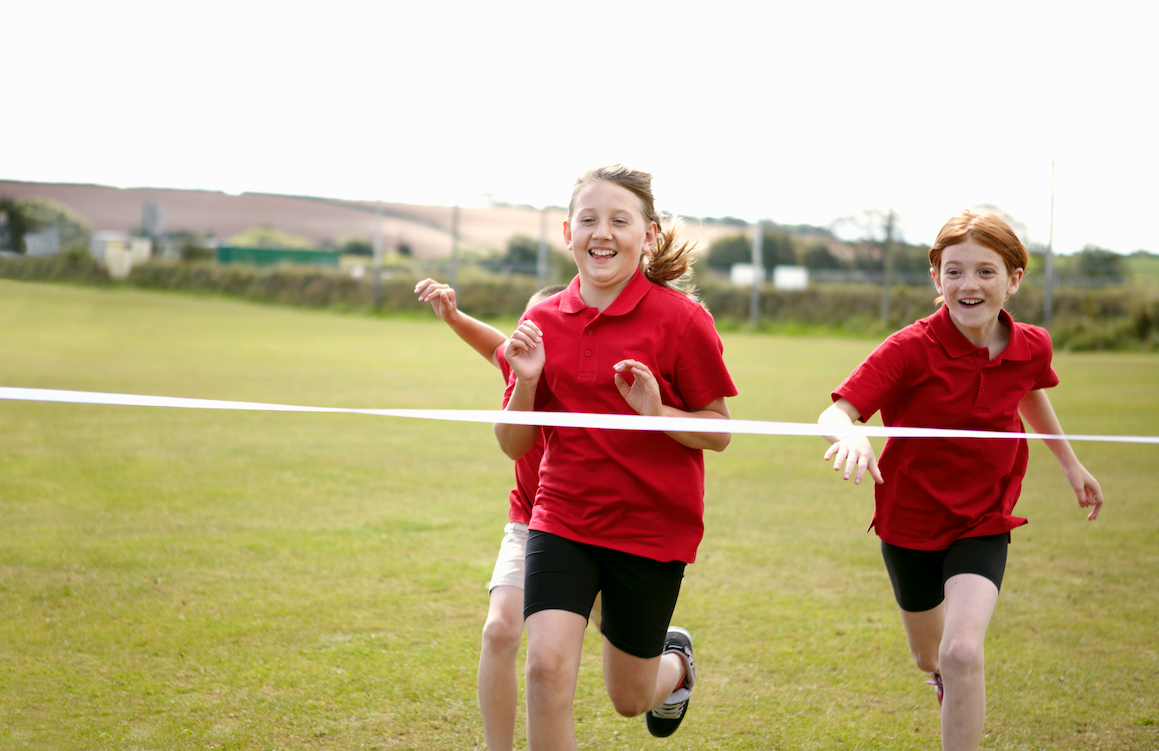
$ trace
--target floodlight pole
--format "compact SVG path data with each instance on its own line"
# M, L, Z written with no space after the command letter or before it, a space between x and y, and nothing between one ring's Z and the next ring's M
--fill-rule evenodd
M883 289L881 303L881 317L882 321L888 321L890 309L890 299L893 273L893 237L895 214L891 207L887 217L883 250Z
M548 255L547 232L548 209L545 205L541 210L541 219L540 236L537 251L537 289L542 289L547 286L548 268Z
M383 250L382 245L381 217L382 215L381 200L376 200L373 242L373 262L372 266L373 280L373 309L378 310L381 305L381 271Z
M458 252L459 230L459 208L456 204L452 210L451 232L452 238L452 242L449 275L449 284L452 289L457 289Z
M1050 224L1047 248L1046 248L1044 268L1045 280L1043 322L1044 328L1048 328L1051 324L1053 305L1052 295L1053 287L1053 229L1055 186L1055 159L1052 157L1051 190L1050 215Z
M758 325L760 310L760 299L761 287L764 281L764 271L762 263L762 253L763 233L762 222L759 218L755 223L752 248L752 286L750 298L750 323L754 328Z

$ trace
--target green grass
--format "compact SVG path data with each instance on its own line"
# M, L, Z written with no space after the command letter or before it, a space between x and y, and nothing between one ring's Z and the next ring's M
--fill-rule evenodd
M0 749L482 749L474 680L488 579L498 547L513 473L486 425L442 424L347 415L244 413L0 402ZM871 491L842 484L824 466L820 439L737 436L725 454L707 456L706 538L686 577L675 620L695 633L699 673L695 701L682 730L666 742L647 737L642 720L615 716L601 686L598 637L589 629L575 707L581 749L900 749L937 747L938 723L932 692L912 665L869 521ZM501 394L498 374L436 321L347 316L122 289L94 289L0 281L0 385L109 391L351 407L494 408ZM989 633L986 749L1159 749L1159 447L1082 443L1075 447L1109 499L1100 521L1087 524L1049 451L1035 443L1019 510L1032 523L1016 532L1004 589ZM726 332L726 359L742 394L729 402L737 418L813 421L828 401L827 393L874 347L872 340L788 337ZM1059 354L1055 362L1063 384L1050 395L1067 431L1154 434L1159 420L1159 356L1139 354Z
M1154 283L1159 282L1159 254L1133 254L1126 257L1126 263L1134 280L1138 282Z

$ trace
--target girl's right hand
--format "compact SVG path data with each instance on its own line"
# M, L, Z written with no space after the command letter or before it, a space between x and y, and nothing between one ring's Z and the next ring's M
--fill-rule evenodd
M530 320L523 321L512 335L504 351L504 355L512 370L520 380L535 380L541 375L545 362L545 353L542 336L542 331Z
M838 472L844 463L843 479L848 481L852 475L855 484L860 484L867 470L877 484L884 484L884 480L879 470L872 446L867 438L863 436L846 436L831 444L824 456L825 461L834 459L833 469Z

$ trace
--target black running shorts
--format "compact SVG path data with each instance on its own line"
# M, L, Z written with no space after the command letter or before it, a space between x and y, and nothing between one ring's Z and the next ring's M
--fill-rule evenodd
M679 561L663 562L610 549L576 542L538 530L531 530L528 535L524 597L524 618L543 610L566 610L588 618L597 592L602 592L602 618L600 630L614 646L628 654L646 659L661 655L681 585L685 564Z
M1009 532L996 535L964 538L955 541L948 549L930 551L909 549L895 546L882 541L881 545L883 557L890 577L897 603L902 610L909 612L922 612L934 608L944 600L944 584L950 577L960 574L977 574L989 579L1000 590L1004 574L1010 537Z

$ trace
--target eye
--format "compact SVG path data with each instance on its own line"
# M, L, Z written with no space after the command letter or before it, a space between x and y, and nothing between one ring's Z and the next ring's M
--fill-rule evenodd
M627 224L627 220L621 218L613 219L613 223L619 226L623 226Z

